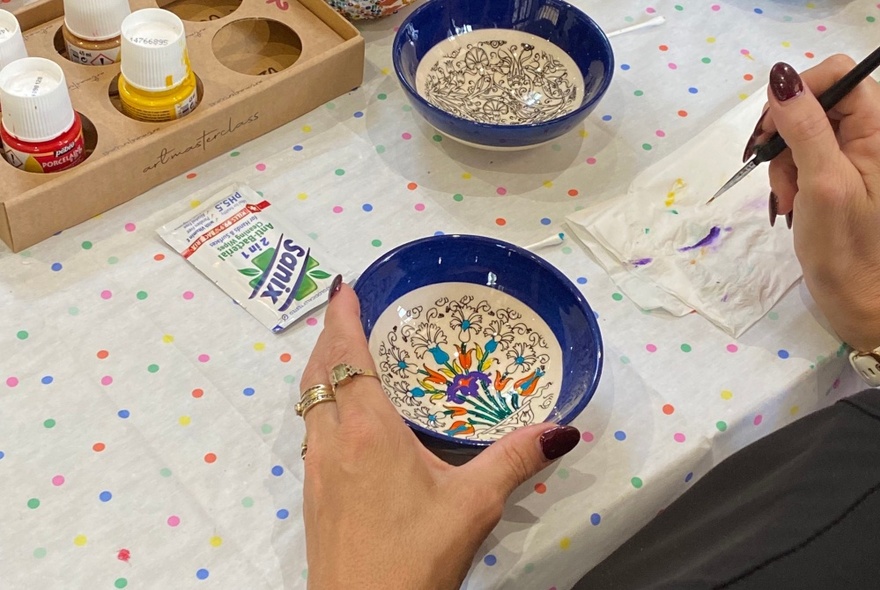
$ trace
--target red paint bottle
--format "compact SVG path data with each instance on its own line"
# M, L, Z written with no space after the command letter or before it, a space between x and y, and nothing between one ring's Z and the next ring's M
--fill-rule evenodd
M26 171L40 173L56 172L71 168L86 159L81 120L78 114L73 110L63 72L57 64L44 58L33 57L20 59L10 64L0 72L0 102L3 106L0 130L4 157L11 165Z

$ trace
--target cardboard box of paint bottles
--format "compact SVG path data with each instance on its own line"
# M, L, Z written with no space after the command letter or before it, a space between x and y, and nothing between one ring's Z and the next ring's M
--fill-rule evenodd
M63 24L63 0L39 0L16 11L29 56L49 58L62 68L73 106L81 118L87 159L72 169L51 173L26 172L0 161L0 239L17 252L137 196L159 184L282 125L363 83L364 43L356 28L320 0L130 0L131 10L161 7L183 19L189 60L197 78L198 104L192 112L172 122L150 122L134 119L124 114L119 97L120 64L96 65L76 64L65 57L66 45L61 29Z

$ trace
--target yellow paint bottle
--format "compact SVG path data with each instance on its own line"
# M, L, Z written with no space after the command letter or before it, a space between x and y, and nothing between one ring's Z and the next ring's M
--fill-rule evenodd
M168 11L161 9L144 9L133 12L122 22L121 49L121 70L118 82L119 96L124 114L138 120L156 122L176 120L193 111L199 102L197 80L188 58L184 25L180 18Z

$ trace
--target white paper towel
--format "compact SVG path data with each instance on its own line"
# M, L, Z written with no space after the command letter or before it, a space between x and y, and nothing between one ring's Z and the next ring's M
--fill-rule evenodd
M802 275L793 250L791 235L783 220L771 229L768 217L769 183L767 165L762 165L712 204L706 202L741 166L743 144L760 116L767 92L763 89L748 98L674 153L641 173L631 184L625 196L566 217L575 235L580 238L622 291L644 310L664 310L677 317L695 310L733 336L739 336L766 313Z

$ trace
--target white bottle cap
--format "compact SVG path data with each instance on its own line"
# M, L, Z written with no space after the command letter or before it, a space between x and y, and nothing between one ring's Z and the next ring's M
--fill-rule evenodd
M83 39L95 41L107 40L119 36L122 22L131 12L128 0L64 0L64 23L68 30L75 35Z
M186 39L184 25L180 18L167 10L152 8L135 11L122 22L121 58L121 74L129 84L139 89L151 92L157 92L172 89L184 81L190 72L189 62L186 49Z
M63 134L73 126L75 117L62 69L55 62L39 57L26 57L9 64L0 73L0 102L3 106L2 115L2 124L7 133L22 141L34 143L52 140Z
M27 54L22 35L20 26L15 16L9 12L4 10L0 10L0 70L8 64L16 60L27 56Z

